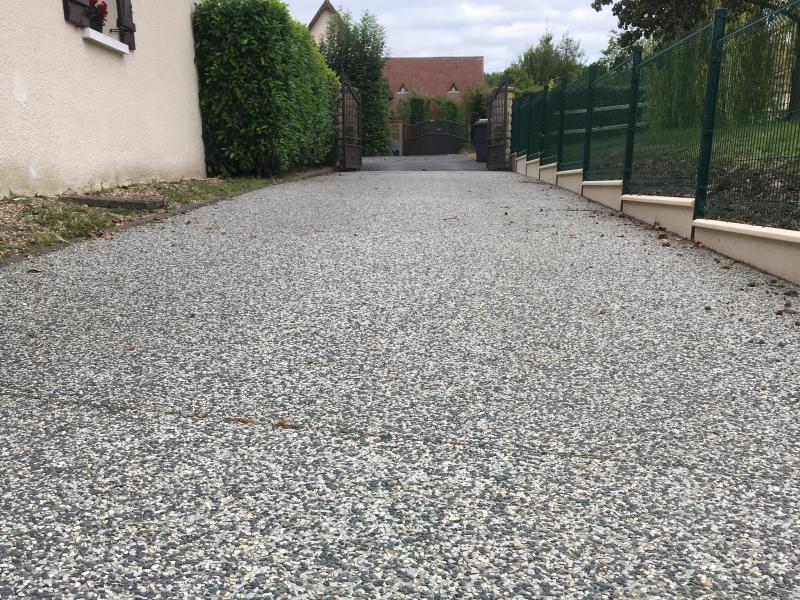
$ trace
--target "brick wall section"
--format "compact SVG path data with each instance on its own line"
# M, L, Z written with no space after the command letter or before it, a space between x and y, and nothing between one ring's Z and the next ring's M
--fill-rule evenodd
M384 74L388 81L393 106L405 95L397 93L404 83L409 92L415 91L428 96L443 96L458 101L461 97L461 93L465 88L482 84L484 77L484 57L474 56L470 57L432 57L410 58L388 58L385 63ZM449 92L452 83L456 84L459 92Z

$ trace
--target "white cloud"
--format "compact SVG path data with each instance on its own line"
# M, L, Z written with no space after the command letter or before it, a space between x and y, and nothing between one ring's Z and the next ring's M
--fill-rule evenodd
M486 60L486 71L503 70L527 47L535 43L548 28L557 38L567 31L579 40L589 60L597 59L606 45L609 31L615 27L616 19L607 11L599 13L591 9L591 0L514 0L487 2L464 1L452 4L434 4L429 0L374 0L369 2L365 0L332 0L336 6L350 10L356 18L365 10L374 13L387 30L390 54L394 56L436 56L483 55ZM287 4L293 17L307 24L320 6L321 0L289 0Z

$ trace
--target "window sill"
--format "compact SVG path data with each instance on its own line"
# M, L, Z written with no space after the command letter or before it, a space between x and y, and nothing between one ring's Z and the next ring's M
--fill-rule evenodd
M131 53L128 45L124 44L109 36L90 28L83 28L83 37L85 41L105 48L120 55L126 55Z

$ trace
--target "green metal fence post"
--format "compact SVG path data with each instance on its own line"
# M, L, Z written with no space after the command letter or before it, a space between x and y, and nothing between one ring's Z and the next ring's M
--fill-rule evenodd
M623 194L630 194L630 182L632 177L635 136L637 124L638 112L639 91L641 76L641 65L643 49L641 46L635 46L633 50L633 62L631 86L631 93L629 103L629 109L623 169Z
M562 77L560 84L560 96L559 100L560 104L559 111L559 129L557 155L556 167L556 171L558 171L558 165L563 161L563 148L565 124L566 97L567 79Z
M725 8L715 10L708 67L703 129L700 144L694 210L694 219L704 218L709 184L715 126L723 51L723 40L728 12Z
M518 133L518 120L517 116L518 110L518 100L515 98L512 104L511 117L511 152L512 154L516 153L516 149Z
M530 94L525 94L520 106L522 127L521 125L519 142L520 148L517 158L519 158L519 154L524 154L527 162L527 154L529 149L528 144L528 137L527 133L530 119Z
M597 69L596 65L590 65L588 73L587 106L586 112L583 163L582 167L584 179L589 168L591 153L591 144L593 124L594 94L594 85L596 77Z
M540 165L544 154L546 132L547 112L550 99L549 85L547 82L544 86L544 92L542 115L540 127Z

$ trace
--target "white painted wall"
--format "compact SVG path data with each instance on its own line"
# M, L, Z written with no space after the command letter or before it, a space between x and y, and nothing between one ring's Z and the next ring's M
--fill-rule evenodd
M318 44L326 37L328 24L333 15L334 14L328 11L324 11L319 18L310 29L310 33Z
M198 177L205 175L197 76L194 61L194 45L190 17L193 0L133 1L133 14L137 27L135 51L125 57L84 41L82 31L64 20L61 2L45 2L32 11L30 3L3 1L3 17L0 21L0 197L11 194L53 194L69 190L80 192L123 183Z

